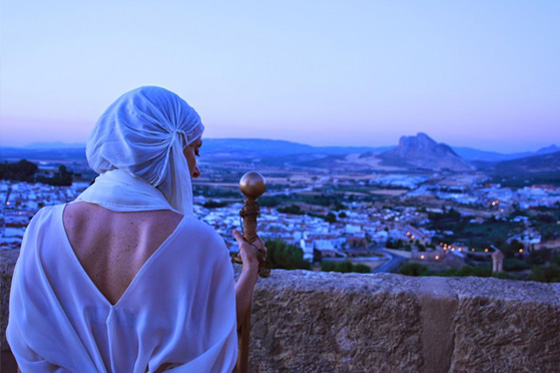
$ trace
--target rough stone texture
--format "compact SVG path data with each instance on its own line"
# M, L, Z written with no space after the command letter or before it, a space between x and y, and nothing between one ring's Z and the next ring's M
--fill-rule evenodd
M422 364L420 336L421 332L420 311L414 289L407 286L403 277L348 274L319 274L303 271L275 271L269 279L260 281L254 299L250 362L253 370L270 372L285 371L351 372L376 370L388 371L398 367L401 372L413 371Z
M466 278L468 279L450 279L449 283L458 296L459 304L455 318L455 347L452 360L452 370L458 372L478 370L482 367L487 371L518 371L535 372L539 371L560 372L560 299L558 295L560 284L549 285L532 282L521 282L486 279Z
M13 271L16 261L19 255L19 250L0 250L0 325L0 351L5 351L9 349L6 341L5 334L8 321L9 291L10 290Z
M255 294L250 352L250 367L252 372L310 371L331 372L364 372L368 371L395 372L502 372L507 371L560 372L560 284L547 284L478 278L409 277L387 274L355 274L317 273L275 270L269 279L259 281Z
M546 284L475 278L449 278L427 277L418 278L387 274L345 274L274 270L270 278L259 280L254 297L250 352L250 372L378 372L500 372L509 371L546 372L560 372L560 284ZM17 252L5 250L0 252L1 330L2 351L6 351L5 328L7 323L9 287Z

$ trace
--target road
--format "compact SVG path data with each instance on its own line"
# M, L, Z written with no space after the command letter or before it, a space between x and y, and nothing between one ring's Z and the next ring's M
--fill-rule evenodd
M374 270L373 273L391 272L396 270L401 264L407 260L407 259L390 253L385 250L381 248L374 250L381 253L382 253L389 259L383 264Z

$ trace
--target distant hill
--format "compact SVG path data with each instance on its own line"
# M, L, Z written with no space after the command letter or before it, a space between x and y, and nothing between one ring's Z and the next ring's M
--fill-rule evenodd
M498 174L511 174L516 173L518 174L550 172L560 172L560 151L554 152L554 153L532 156L514 160L500 162L494 165L493 168Z
M477 162L477 166L486 173L494 178L494 181L513 187L520 187L535 184L549 184L560 185L560 151L552 153L537 155L523 158L495 163L491 163Z
M489 151L485 151L467 147L452 147L453 150L457 155L466 160L471 161L497 162L519 158L526 156L520 153L512 154L507 154Z
M35 149L62 149L60 148L66 149L70 148L72 149L85 148L86 144L82 143L66 143L58 141L56 142L42 142L32 143L25 146L22 148Z
M292 155L309 154L344 155L356 153L373 152L377 153L393 148L389 146L381 147L362 147L334 146L318 147L304 144L281 140L255 139L230 138L226 139L203 139L203 145L201 152L206 155L219 156L234 156L238 157L242 156L251 157L279 157Z
M53 148L24 148L2 147L0 149L0 159L5 160L18 160L23 159L39 161L86 161L85 146L84 147L74 148L65 147Z
M507 154L503 153L488 151L484 151L468 147L452 147L453 151L462 158L468 161L473 161L496 162L518 159L541 154L548 154L560 151L560 147L553 144L547 147L542 148L534 152L524 152Z
M434 170L440 171L445 169L455 171L470 171L476 168L458 156L448 145L436 142L427 135L423 133L419 133L415 136L405 136L401 137L397 148L382 153L376 156L382 159L386 165L402 166L404 164L410 167L415 168Z
M337 157L330 159L329 156L346 156L352 154L360 154L360 158L366 162L370 159L378 161L377 154L398 148L394 146L370 147L335 146L316 146L281 140L231 138L221 139L204 138L204 144L202 149L203 159L209 161L238 160L259 158L266 163L287 163L291 164L306 163L308 166L327 163L332 160L337 161ZM0 159L25 159L41 161L53 160L66 161L85 161L85 144L68 144L60 142L52 143L36 143L21 147L0 147ZM526 152L511 154L507 154L464 147L450 147L444 144L437 144L426 135L421 134L431 140L425 143L441 145L440 150L444 148L446 154L450 152L467 161L473 161L483 168L488 168L489 164L482 167L479 161L488 162L497 162L522 158L535 155L552 153L556 151L560 151L560 147L553 145L540 149L535 152ZM418 167L423 168L422 164L416 165L407 163L406 156L389 159L384 159L384 162L401 167Z
M389 146L379 147L365 147L331 146L319 147L298 143L280 140L256 139L239 139L233 138L221 139L204 138L201 152L204 159L210 161L260 158L271 160L281 157L287 157L291 160L299 161L300 157L290 157L304 155L338 155L357 154L366 152L377 153L393 148ZM65 161L74 160L85 160L85 145L77 144L77 146L60 143L36 143L22 148L0 147L0 159L58 160ZM308 160L309 156L300 158Z
M551 145L547 147L544 147L536 151L538 152L535 153L540 154L548 154L555 153L560 151L560 147L559 147L554 144Z

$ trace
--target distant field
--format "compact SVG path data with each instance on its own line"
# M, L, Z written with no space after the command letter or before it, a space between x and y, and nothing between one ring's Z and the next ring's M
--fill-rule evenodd
M369 192L372 194L384 195L395 196L399 196L405 194L409 192L409 190L403 189L376 189L378 190L373 190Z
M239 188L239 183L230 183L212 182L194 182L193 184L196 186L206 186L220 188Z

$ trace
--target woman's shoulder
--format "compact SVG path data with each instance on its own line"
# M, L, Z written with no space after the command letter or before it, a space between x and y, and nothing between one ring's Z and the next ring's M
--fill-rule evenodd
M195 233L198 237L209 240L213 240L221 237L217 231L212 227L206 223L200 220L195 217L191 217L185 216L181 224L180 225L181 233L191 234Z
M185 217L179 225L177 229L178 230L177 234L180 242L188 242L195 245L201 245L207 250L212 248L219 251L226 250L227 252L227 247L223 238L213 227L199 220L195 217Z
M42 226L49 222L59 213L64 209L65 204L60 204L56 205L51 205L43 207L36 212L31 219L28 225L28 229Z
M30 220L25 231L20 248L20 258L27 255L35 255L40 242L41 243L47 242L55 246L58 241L55 237L53 232L58 232L61 221L58 218L65 205L52 205L50 206L46 206L37 211L34 216Z

